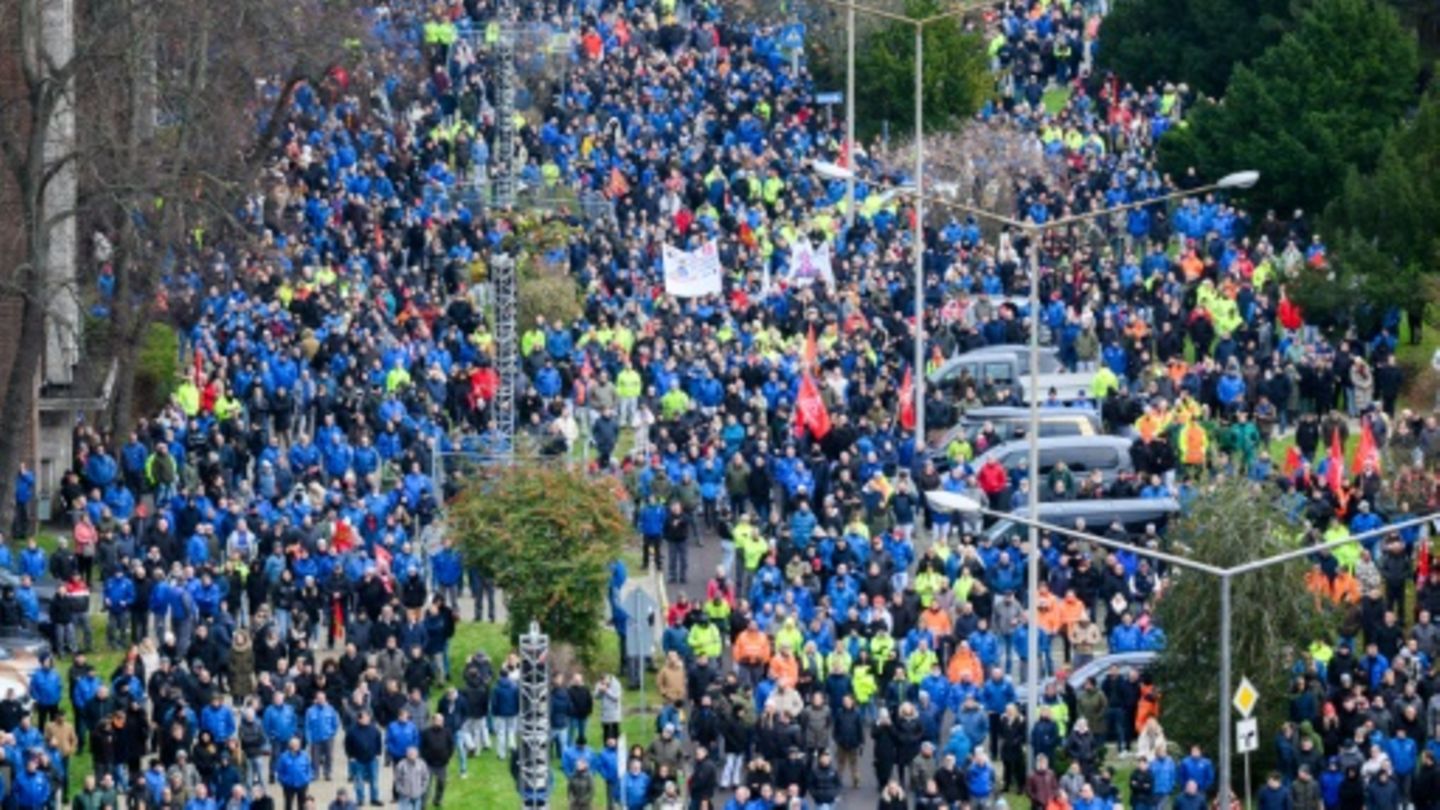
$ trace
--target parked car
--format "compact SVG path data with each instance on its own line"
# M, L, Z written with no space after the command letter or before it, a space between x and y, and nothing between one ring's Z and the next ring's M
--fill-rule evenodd
M1039 476L1042 480L1062 461L1078 482L1097 469L1108 486L1123 473L1135 471L1129 450L1132 443L1130 439L1106 435L1090 436L1074 436L1040 437L1039 442ZM1029 467L1029 441L1027 440L1007 442L976 457L973 463L977 468L993 458L998 460L1011 476L1012 481L1025 477Z
M1111 666L1143 672L1153 666L1159 655L1156 651L1145 650L1099 656L1064 673L1063 685L1071 690L1078 691L1088 679L1095 678L1097 682L1107 674ZM1023 675L1015 683L1018 702L1022 704L1027 700L1028 686L1021 682ZM1063 682L1052 675L1041 679L1042 686L1054 683L1059 687Z
M1148 526L1154 525L1158 534L1163 534L1171 518L1179 514L1181 510L1180 501L1170 498L1134 498L1136 499L1083 500L1044 502L1038 505L1038 518L1042 523L1075 529L1083 523L1087 531L1103 535L1110 525L1118 522L1128 534L1133 536L1143 534ZM997 542L1009 536L1018 539L1028 531L1028 527L1018 522L1002 518L986 528L986 535ZM1014 511L1020 515L1026 511L1023 507Z
M957 437L964 437L979 454L991 448L977 441L983 433L993 433L998 442L992 446L1025 438L1029 425L1030 413L1027 407L991 406L968 410L953 427L939 434L938 439L929 444L936 450L931 454L940 468L948 468L950 462L944 452ZM1079 436L1097 436L1103 433L1100 414L1091 408L1042 408L1037 412L1040 438Z
M1039 354L1039 375L1033 382L1030 376L1028 347L1007 344L988 347L956 356L948 360L928 376L927 382L942 389L953 398L963 397L965 386L973 384L982 395L991 394L1000 389L1010 389L1019 400L1027 402L1034 396L1044 402L1053 388L1061 402L1070 402L1087 395L1093 376L1093 372L1075 373L1065 372L1053 347L1041 347Z

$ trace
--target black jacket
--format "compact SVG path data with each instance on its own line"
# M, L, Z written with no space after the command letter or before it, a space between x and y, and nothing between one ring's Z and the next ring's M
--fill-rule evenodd
M347 758L364 762L368 762L378 758L382 749L382 737L379 729L373 722L369 724L355 724L347 731L344 742L344 748Z
M428 727L421 733L419 751L421 757L430 768L443 768L447 766L454 753L455 744L453 732L446 728L433 726Z
M864 744L864 723L858 708L847 708L840 706L835 709L832 735L837 747L848 750L860 750Z
M818 804L834 804L842 789L842 783L840 775L833 765L827 767L817 764L809 776L809 791L812 798Z

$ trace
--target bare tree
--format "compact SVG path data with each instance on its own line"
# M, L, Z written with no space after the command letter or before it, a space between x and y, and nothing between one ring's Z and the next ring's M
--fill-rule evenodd
M14 92L0 94L0 152L23 224L18 263L0 279L0 291L20 299L23 311L19 354L6 381L0 424L27 424L46 324L58 301L77 295L72 278L59 290L51 266L51 242L58 228L84 225L107 234L115 283L111 305L110 344L120 365L109 424L117 433L130 425L135 361L166 260L182 259L221 233L245 233L235 216L265 166L277 134L288 124L297 91L307 84L322 98L334 90L334 78L363 51L363 20L354 4L316 0L236 0L224 4L189 0L95 0L74 3L73 36L58 44L44 29L64 0L0 0L0 52L23 53L23 70ZM0 431L0 515L8 513L23 440L20 430ZM56 180L74 171L82 193L60 196ZM72 137L56 140L69 114L77 124Z
M1007 121L977 121L958 130L926 136L924 145L927 193L1009 217L1016 214L1019 189L1037 180L1046 187L1054 187L1062 181L1066 173L1063 161L1045 154L1042 144L1036 136ZM913 141L897 142L889 148L876 146L874 156L882 165L898 171L911 171L914 164ZM986 232L993 232L992 222L980 222ZM951 213L937 210L933 216L948 218Z

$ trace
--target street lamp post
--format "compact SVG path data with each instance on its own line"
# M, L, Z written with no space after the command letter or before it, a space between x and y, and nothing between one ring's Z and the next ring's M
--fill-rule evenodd
M912 371L913 391L913 411L915 415L914 438L914 452L917 458L923 451L925 440L925 369L924 306L925 295L924 252L924 159L923 110L923 25L917 23L914 28L915 44L915 81L914 85L915 125L915 186L913 247L914 252L914 358Z
M855 92L855 62L856 26L855 7L847 7L847 54L846 77L846 159L847 166L854 166L856 105ZM845 222L847 229L853 226L855 214L855 189L856 179L853 173L846 179L846 203Z
M1040 493L1038 477L1039 469L1039 393L1037 389L1039 377L1039 293L1041 228L1032 224L1026 231L1028 235L1030 276L1028 305L1031 318L1028 361L1030 380L1029 409L1027 430L1028 474L1031 489L1027 504L1027 515L1031 522L1027 529L1029 552L1026 556L1027 606L1030 622L1027 638L1026 682L1028 686L1025 710L1027 729L1032 728L1038 717L1039 641L1037 629L1039 588L1039 535L1038 528ZM1032 746L1026 745L1028 770L1033 770L1035 753Z
M915 121L915 218L913 230L914 272L914 351L912 375L912 396L915 415L914 448L917 456L923 452L925 440L925 402L926 384L924 370L925 347L924 326L924 203L923 68L923 32L928 25L962 16L988 4L988 0L970 0L951 10L922 18L915 18L842 0L825 0L831 4L847 9L847 148L854 153L855 83L855 15L857 11L913 26L915 43L914 93ZM852 225L854 219L856 174L850 170L846 176L846 225ZM847 161L846 170L854 166L853 158Z

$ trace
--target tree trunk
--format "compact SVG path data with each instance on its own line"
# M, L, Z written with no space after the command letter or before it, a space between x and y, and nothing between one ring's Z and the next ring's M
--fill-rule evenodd
M1407 317L1410 328L1410 345L1420 345L1422 341L1425 311L1426 307L1423 295L1418 301L1413 301L1406 310Z
M40 363L44 341L44 304L27 296L23 309L18 352L6 383L5 395L0 406L0 449L0 526L7 532L13 521L15 504L14 493L17 474L33 428L32 421L36 392L35 382Z
M112 304L112 345L117 365L116 385L112 391L108 417L111 434L116 442L123 442L131 429L134 407L135 378L138 357L147 323L149 298L136 299L137 294L134 274L141 260L138 254L140 243L131 217L122 217L113 259L115 286Z
M115 343L116 376L114 386L111 393L109 427L111 435L117 444L123 443L133 427L134 412L135 379L139 344L126 337Z

